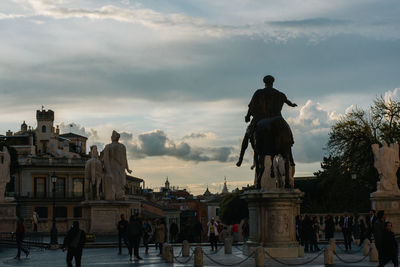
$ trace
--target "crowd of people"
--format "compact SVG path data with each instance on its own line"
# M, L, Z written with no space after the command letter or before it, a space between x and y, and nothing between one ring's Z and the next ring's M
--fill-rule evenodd
M371 242L375 242L379 257L379 266L383 266L392 260L394 266L398 266L398 245L392 231L392 224L386 221L384 211L379 211L371 210L368 216L364 218L351 216L347 213L340 217L336 216L334 219L330 214L319 218L315 216L305 215L296 217L296 233L298 242L305 247L305 252L319 251L318 242L322 238L324 232L326 241L334 237L336 230L341 231L343 238L346 252L352 250L352 245L357 239L359 247L363 244L365 239L369 239Z

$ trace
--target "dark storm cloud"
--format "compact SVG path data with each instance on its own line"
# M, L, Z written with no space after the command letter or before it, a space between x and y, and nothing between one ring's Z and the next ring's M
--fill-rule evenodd
M121 139L124 136L129 154L131 158L141 158L159 156L171 156L186 161L202 162L207 161L214 161L225 162L230 161L230 155L233 150L233 147L193 147L185 142L176 143L172 140L168 138L164 132L160 130L158 130L148 133L140 134L138 137L138 142L134 143L132 139L132 135L125 133L121 133Z

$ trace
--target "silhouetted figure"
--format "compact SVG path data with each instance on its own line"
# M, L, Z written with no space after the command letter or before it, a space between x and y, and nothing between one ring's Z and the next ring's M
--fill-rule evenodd
M375 242L376 247L378 251L379 259L380 264L382 260L382 255L383 255L382 251L383 245L383 235L385 228L385 218L386 218L383 210L380 210L377 215L377 218L375 223L373 227L373 231Z
M320 227L318 220L316 216L314 216L312 220L312 228L311 245L311 250L314 251L320 251L319 247L318 246L319 231Z
M72 228L68 231L68 232L65 238L62 247L63 252L67 249L67 255L66 259L68 267L72 267L72 259L75 258L75 263L76 267L80 267L81 266L81 262L82 254L83 247L86 241L86 233L82 230L79 227L79 222L74 220Z
M304 243L305 248L305 252L308 252L310 248L311 252L312 250L312 241L313 229L312 222L309 216L307 215L306 214L302 222L302 227Z
M377 219L376 212L375 210L371 210L369 215L366 221L367 223L367 237L371 242L372 240L372 238L374 225Z
M340 225L342 229L343 237L344 237L345 249L346 251L351 250L352 235L353 223L353 218L349 216L345 213L340 223Z
M126 234L128 223L127 219L126 221L123 213L120 216L121 220L118 223L117 230L118 228L118 237L119 251L119 255L123 254L122 253L122 241L123 241L125 245L129 248L128 242Z
M149 246L148 245L150 242L150 238L152 233L152 229L151 225L149 221L144 221L142 225L143 231L143 244L145 247L145 253L148 253Z
M23 241L26 233L24 225L24 219L20 217L17 223L16 234L17 249L18 249L16 257L13 259L20 259L21 249L26 255L27 258L30 252L29 251L29 250L23 247Z
M163 220L159 219L156 221L155 232L155 243L158 244L158 245L160 252L157 256L162 256L162 250L163 244L165 241L166 232L166 228L164 223Z
M264 77L265 88L256 90L249 104L249 109L244 121L249 122L252 116L253 117L243 139L239 159L236 165L240 166L242 162L245 151L250 141L254 150L254 161L256 166L257 180L256 188L260 188L260 182L262 174L264 170L264 159L265 155L275 156L281 154L285 159L285 173L289 173L289 161L294 167L294 162L291 150L291 147L294 143L293 136L289 126L282 116L281 113L282 108L285 103L292 107L296 107L297 105L288 100L285 94L273 88L274 78L269 75ZM289 175L286 175L286 181L285 186L290 188Z
M218 225L214 218L211 218L210 223L209 221L207 225L208 227L208 233L209 241L211 245L211 250L213 251L215 246L215 250L217 251L218 232Z
M334 237L335 228L335 224L333 219L331 215L327 215L327 217L325 223L325 238L328 240Z
M172 222L170 226L170 239L171 243L172 243L176 242L177 236L179 231L178 226L175 222Z
M130 216L130 219L127 228L127 235L128 239L130 260L132 260L132 249L133 247L134 254L134 258L135 260L139 260L143 259L139 256L139 247L140 241L143 231L142 227L142 223L137 214Z
M362 246L363 242L367 237L365 236L367 235L366 232L366 227L363 219L360 219L359 224L358 230L360 231L358 231L360 242L360 246Z
M382 267L388 263L388 262L392 261L394 267L398 267L398 245L393 232L391 231L392 229L392 225L390 222L386 222L382 237L382 247L381 252L382 256L380 257L381 259L378 267Z

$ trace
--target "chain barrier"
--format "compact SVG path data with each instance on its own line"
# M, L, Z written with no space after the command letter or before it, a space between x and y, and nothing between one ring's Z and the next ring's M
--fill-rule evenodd
M178 259L179 255L176 257L174 255L174 258L177 262L181 264L185 264L189 262L192 258L194 254L194 251L192 251L192 253L186 260L182 261L181 261Z
M325 250L323 249L314 257L309 260L306 261L301 263L292 263L284 262L270 255L267 251L268 250L264 250L265 254L274 261L280 264L290 266L297 266L306 265L316 260L319 256L323 254Z
M336 244L337 247L342 251L347 251L351 254L354 254L360 252L363 248L363 246L359 246L359 248L355 250L346 250L345 247L344 247L340 245Z
M221 263L213 259L208 255L210 254L203 253L209 260L215 264L222 266L237 266L243 263L252 257L255 253L255 251L253 251L248 257L244 259L239 262L233 264L229 264Z
M182 253L183 252L183 248L182 247L180 253L176 256L174 254L174 257L179 257Z
M369 256L370 252L365 256L359 260L353 261L344 260L344 259L339 256L336 252L333 252L336 257L341 261L344 263L351 264L359 263L363 261Z
M242 252L243 252L243 249L239 248L239 246L237 244L236 246L232 246L234 247L238 250Z

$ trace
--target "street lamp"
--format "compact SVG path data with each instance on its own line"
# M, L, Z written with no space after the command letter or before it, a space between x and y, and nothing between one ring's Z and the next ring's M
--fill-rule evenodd
M55 201L56 186L57 178L57 177L54 171L53 174L51 176L51 180L53 184L53 216L52 221L51 236L51 240L50 245L53 247L57 247L58 243L57 230L56 226Z

